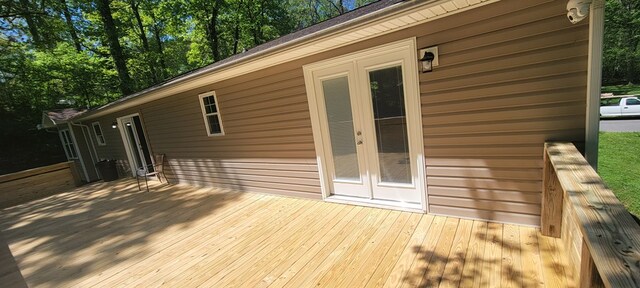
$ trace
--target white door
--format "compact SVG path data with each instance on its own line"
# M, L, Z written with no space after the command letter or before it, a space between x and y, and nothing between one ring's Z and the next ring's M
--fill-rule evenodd
M416 208L421 208L423 203L423 159L422 139L419 103L417 89L417 70L414 60L415 49L408 47L395 49L380 49L380 53L364 53L362 57L354 56L322 65L305 67L305 74L308 85L313 85L311 107L317 111L317 130L314 124L314 134L319 133L323 152L321 156L330 196L335 196L352 198L355 202L367 202L378 204Z
M361 113L357 97L356 78L353 65L349 63L314 72L314 80L315 94L322 96L317 99L322 113L320 113L322 129L326 134L322 139L324 146L329 148L326 160L332 183L332 190L335 194L359 197L369 198L371 189L369 178L365 147L363 143Z
M136 171L141 170L145 172L152 172L153 168L151 155L149 151L145 135L142 127L142 123L139 116L135 115L136 116L129 116L118 119L120 123L120 127L123 138L133 174L135 175Z

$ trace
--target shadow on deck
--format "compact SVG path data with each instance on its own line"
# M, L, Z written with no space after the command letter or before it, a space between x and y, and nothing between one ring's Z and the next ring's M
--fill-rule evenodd
M138 191L135 181L120 181L116 182L94 184L81 187L71 192L60 194L3 210L0 219L2 232L7 240L23 274L27 276L29 286L64 286L68 280L82 278L113 265L148 255L147 244L158 240L153 237L162 231L188 229L192 223L211 214L215 210L230 204L240 197L240 193L208 193L208 191L190 187L164 186L154 186L152 192Z
M3 210L0 216L0 227L13 254L2 253L2 263L12 260L29 286L66 287L156 286L261 287L357 287L398 286L405 285L423 287L443 286L484 287L513 286L572 286L559 240L541 236L537 228L361 207L249 193L242 193L177 185L153 185L150 193L138 191L135 181L124 180L119 182L91 184L72 191Z

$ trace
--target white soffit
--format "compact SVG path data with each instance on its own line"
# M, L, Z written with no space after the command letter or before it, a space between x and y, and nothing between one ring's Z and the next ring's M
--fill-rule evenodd
M87 113L85 117L78 117L85 120L98 117L142 104L148 102L242 75L251 72L341 47L361 41L387 34L447 16L496 2L501 0L443 0L439 1L427 2L423 5L409 8L403 11L374 19L327 35L323 35L296 45L282 49L278 49L268 54L245 61L240 61L236 64L229 67L208 71L185 78L177 78L154 89L118 103L109 104L95 111Z

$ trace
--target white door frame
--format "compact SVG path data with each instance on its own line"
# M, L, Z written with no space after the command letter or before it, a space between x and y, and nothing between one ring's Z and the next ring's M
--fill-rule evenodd
M142 132L145 138L146 142L147 148L150 154L151 164L155 165L152 153L150 147L149 142L149 138L148 138L145 130L143 121L140 113L134 113L128 115L116 118L116 119L123 144L125 148L131 171L133 178L136 174L137 167L135 167L135 162L134 157L127 139L129 137L126 135L125 128L123 121L126 118L132 118L136 116L140 118L141 123L143 127ZM144 157L143 155L140 156Z
M356 203L361 205L409 211L427 212L427 196L422 123L420 100L416 37L407 39L348 54L338 57L303 66L306 91L309 104L313 135L321 187L322 197L326 201L352 204ZM388 201L369 199L360 199L356 201L350 198L331 194L332 185L330 171L328 167L331 163L331 159L327 156L329 152L324 144L326 140L323 136L321 117L319 108L320 102L317 97L313 71L330 68L348 62L352 62L391 52L392 51L405 51L409 60L403 63L409 72L404 78L405 86L405 103L408 121L416 124L406 128L413 137L409 139L410 147L414 151L416 167L416 188L420 192L421 204L419 208L414 205L404 206L400 203L392 203ZM353 117L362 117L360 114Z

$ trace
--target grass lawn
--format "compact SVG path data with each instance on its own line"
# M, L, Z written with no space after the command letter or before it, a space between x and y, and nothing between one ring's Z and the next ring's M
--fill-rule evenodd
M640 216L640 133L634 132L623 133L607 132L601 132L600 135L598 172L628 210L637 216Z
M603 86L601 90L603 94L604 93L614 93L614 95L640 95L640 85L636 85L632 84L630 85L621 85Z

